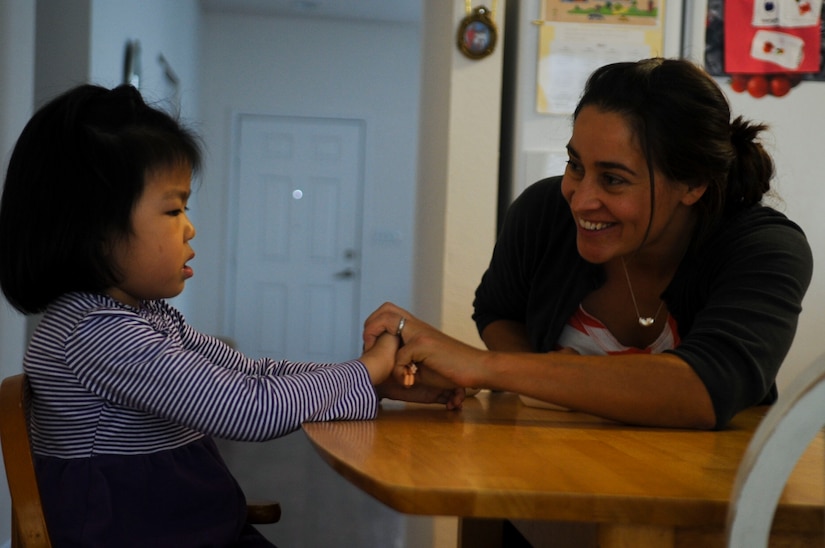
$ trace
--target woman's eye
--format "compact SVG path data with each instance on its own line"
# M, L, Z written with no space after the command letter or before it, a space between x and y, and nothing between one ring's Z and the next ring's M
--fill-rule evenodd
M616 177L605 173L604 178L605 182L607 186L615 186L624 183L624 179L619 177Z
M568 159L566 162L567 169L571 170L572 171L579 171L581 170L581 166L576 162L574 160Z

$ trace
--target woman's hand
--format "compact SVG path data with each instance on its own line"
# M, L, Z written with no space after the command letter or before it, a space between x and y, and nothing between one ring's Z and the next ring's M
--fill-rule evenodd
M416 321L409 312L391 303L384 303L369 316L365 322L363 334L364 350L367 351L373 346L380 335L384 333L400 336L402 345L405 340L405 336L416 330L415 325Z
M444 388L428 385L422 382L416 382L411 386L405 386L398 383L396 379L391 378L376 387L376 392L379 398L384 398L419 403L437 403L444 404L448 410L460 409L465 398L465 390L461 388Z
M444 388L455 387L482 387L477 381L483 377L479 372L486 352L472 347L448 336L426 323L416 318L405 310L391 303L385 303L369 316L365 323L363 336L365 348L370 348L382 333L387 332L400 336L403 343L396 356L396 365L403 367L414 363L418 369L415 382Z

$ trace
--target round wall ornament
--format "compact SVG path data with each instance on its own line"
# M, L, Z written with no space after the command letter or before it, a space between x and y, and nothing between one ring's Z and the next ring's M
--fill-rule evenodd
M472 59L481 59L491 54L494 50L497 40L497 28L494 21L495 11L495 3L492 11L483 6L472 9L470 0L465 0L465 6L467 14L460 23L457 35L457 42L459 50L466 56Z

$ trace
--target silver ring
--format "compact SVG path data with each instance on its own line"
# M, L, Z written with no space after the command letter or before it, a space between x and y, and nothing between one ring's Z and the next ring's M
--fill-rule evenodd
M401 336L403 328L404 328L406 321L406 319L402 316L399 322L396 332L396 336Z

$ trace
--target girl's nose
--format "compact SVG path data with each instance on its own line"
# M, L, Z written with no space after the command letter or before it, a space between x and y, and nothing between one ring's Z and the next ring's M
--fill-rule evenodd
M186 227L184 233L185 240L188 241L194 238L196 234L196 230L194 224L190 221L187 215L187 222Z

